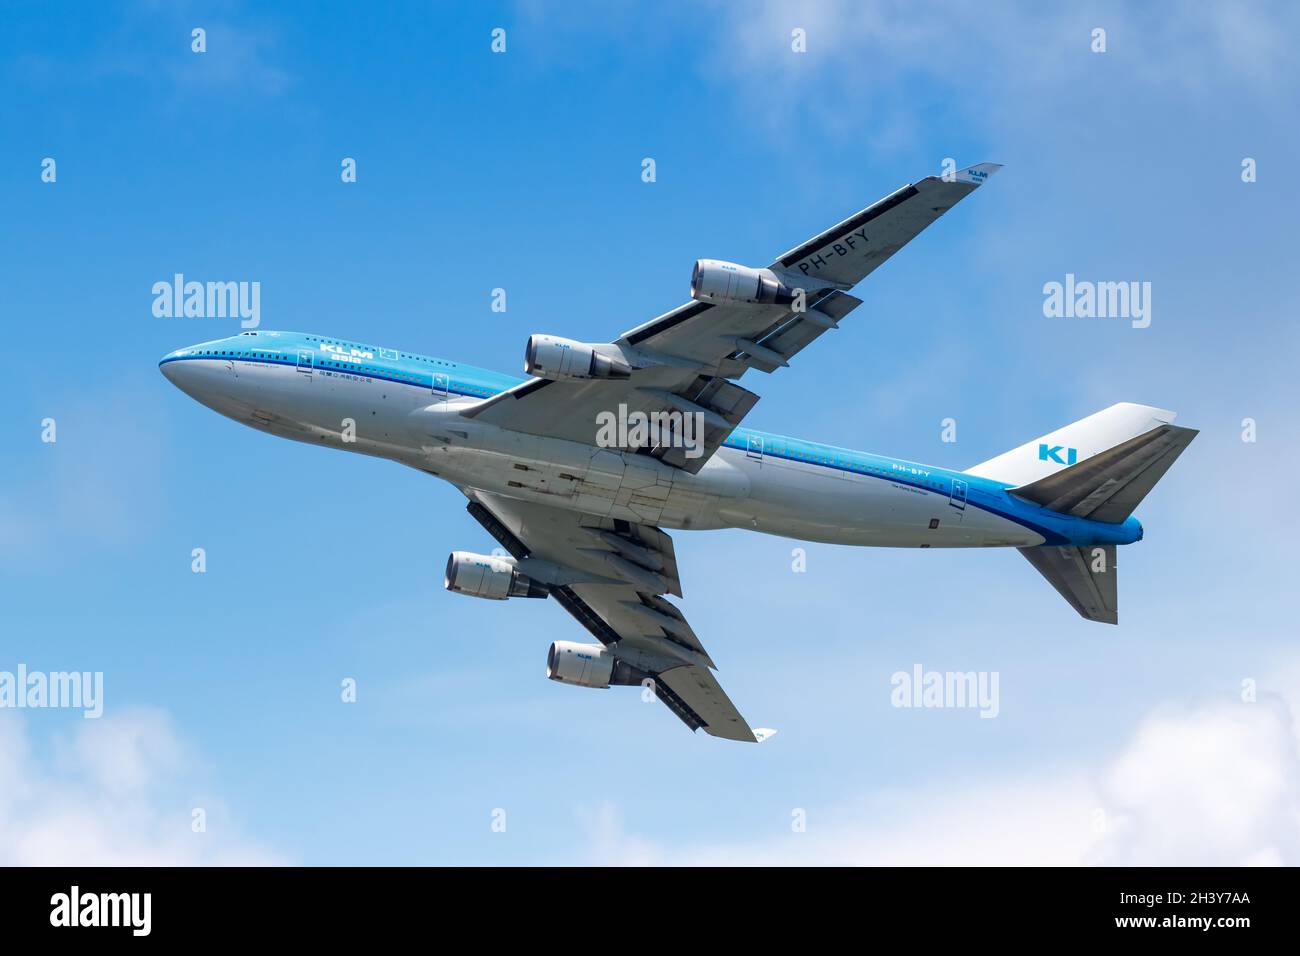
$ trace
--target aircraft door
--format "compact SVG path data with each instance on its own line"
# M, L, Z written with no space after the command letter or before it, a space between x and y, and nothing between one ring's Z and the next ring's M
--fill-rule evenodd
M435 373L432 377L432 396L435 401L445 401L449 396L449 376L444 373Z
M751 435L748 439L746 453L747 457L761 463L763 458L763 439L759 436Z
M966 506L968 484L965 480L959 479L953 479L950 497L950 505L959 510L964 511Z
M298 372L303 373L309 376L313 373L314 357L311 350L301 349L297 353L297 368Z

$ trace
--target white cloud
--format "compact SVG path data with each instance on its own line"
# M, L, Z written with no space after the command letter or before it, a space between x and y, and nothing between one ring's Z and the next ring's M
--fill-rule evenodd
M242 839L234 830L224 805L201 783L194 758L173 731L169 719L162 712L138 710L91 721L76 720L76 730L43 746L34 741L21 714L0 710L0 859L0 865L271 865L285 862L275 853ZM191 811L198 806L206 811L206 832L191 831Z
M989 779L971 786L942 780L925 789L878 795L828 813L810 812L805 832L731 843L673 846L628 832L615 808L605 805L587 815L591 862L599 864L672 865L1294 865L1300 862L1300 773L1295 725L1283 701L1274 697L1252 704L1231 701L1151 712L1115 757L1100 769L1075 766L1044 768L1020 778Z
M1257 863L1300 864L1300 764L1293 722L1279 699L1266 699L1254 704L1226 704L1211 708L1159 711L1142 722L1125 751L1109 766L1101 787L1105 803L1111 810L1110 836L1097 849L1095 861L1108 864L1228 865Z
M1016 3L987 4L977 10L960 0L854 2L850 0L765 0L756 4L719 4L730 42L711 47L706 68L760 96L773 123L785 129L800 116L812 116L824 130L869 139L874 148L898 148L919 129L948 121L943 106L917 80L990 105L985 122L1023 128L1023 110L1046 112L1064 124L1077 122L1063 104L1101 82L1121 82L1192 98L1230 87L1234 96L1290 90L1295 81L1295 63L1282 39L1297 30L1295 7L1284 4L1210 4L1175 18L1157 7L1146 11L1122 4L1097 4L1084 11L1067 5ZM791 52L791 30L797 27L806 30L807 53ZM1092 53L1092 29L1107 30L1107 53Z
M957 789L946 785L924 792L894 792L873 795L854 806L830 811L809 810L805 833L790 832L791 817L781 821L782 835L728 844L669 846L627 832L615 808L603 805L590 817L591 841L590 862L600 865L782 866L787 865L1051 865L1080 860L1098 839L1091 829L1091 814L1095 806L1083 778L1063 777L1056 780L1014 780Z

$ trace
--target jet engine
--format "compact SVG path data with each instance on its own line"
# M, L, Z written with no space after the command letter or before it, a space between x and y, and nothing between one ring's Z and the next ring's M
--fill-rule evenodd
M566 641L552 642L548 651L546 675L550 680L591 688L607 688L611 685L635 685L652 676L618 659L604 647L598 644L583 644Z
M495 600L505 600L512 597L540 598L548 595L549 589L545 584L533 580L516 569L512 559L458 551L450 554L447 562L444 585L447 590L466 595Z
M786 286L771 269L756 269L718 260L700 259L694 264L690 288L690 296L697 301L719 304L772 304L785 305L793 303L796 289Z
M632 368L620 359L601 354L593 346L563 338L541 334L533 334L529 339L526 349L524 369L527 374L537 377L558 380L626 379L630 377Z

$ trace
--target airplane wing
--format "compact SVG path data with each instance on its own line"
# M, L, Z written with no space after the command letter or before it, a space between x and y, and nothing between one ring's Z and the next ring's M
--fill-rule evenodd
M863 301L845 291L863 279L1001 167L987 162L958 171L950 178L931 176L906 186L777 258L767 269L784 283L805 293L801 312L786 304L719 303L693 300L625 333L601 351L621 357L632 370L626 378L579 381L533 378L463 413L516 431L597 444L599 415L622 407L628 413L699 413L705 430L698 447L690 452L670 442L644 450L673 466L696 473L760 398L734 382L752 367L768 373L788 365L790 359L854 310Z
M762 741L774 731L750 728L712 674L713 662L680 611L663 597L664 593L681 594L672 539L657 527L591 516L465 488L470 513L517 560L519 569L534 579L547 582L556 601L619 659L652 677L655 695L692 730L702 729L710 735L740 741Z

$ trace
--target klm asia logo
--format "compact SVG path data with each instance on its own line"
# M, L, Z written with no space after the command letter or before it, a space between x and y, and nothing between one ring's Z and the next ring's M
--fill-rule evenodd
M1040 461L1050 461L1065 465L1074 465L1077 460L1077 449L1060 446L1050 446L1044 443L1040 443L1038 449L1038 457ZM1065 458L1061 457L1061 452L1065 452Z

